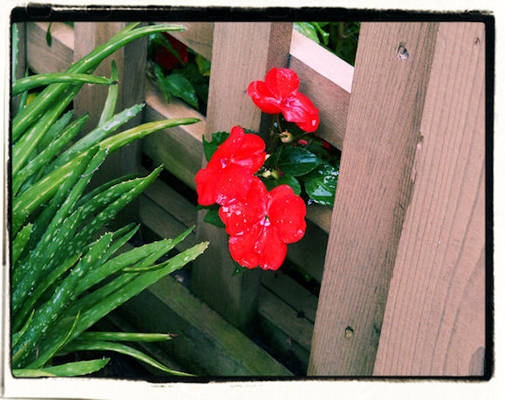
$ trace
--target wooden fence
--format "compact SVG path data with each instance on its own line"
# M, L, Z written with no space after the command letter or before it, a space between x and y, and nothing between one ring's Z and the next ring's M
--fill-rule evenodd
M319 298L285 271L251 271L234 277L224 232L202 222L193 205L177 188L159 180L141 196L136 211L148 234L171 238L195 223L198 227L185 246L210 237L212 247L192 265L191 279L179 275L179 281L191 281L191 291L171 276L147 290L122 307L123 324L180 333L179 339L152 351L171 365L180 365L206 375L421 375L482 376L484 369L485 328L484 181L484 115L485 93L484 64L485 35L483 23L362 23L355 69L334 55L292 29L289 23L186 23L187 30L173 35L212 62L208 110L206 118L174 98L168 105L159 91L143 77L141 55L146 42L133 43L116 56L123 85L122 106L145 100L146 106L142 121L197 116L203 122L174 128L150 136L113 160L113 171L142 170L141 154L155 164L163 163L170 173L195 190L194 175L203 165L201 137L239 124L254 130L269 122L244 93L250 81L262 79L270 67L290 66L300 77L301 91L312 99L320 111L321 123L317 133L342 151L341 170L334 209L309 206L306 238L288 247L288 258L297 273L321 284ZM105 40L123 26L118 23L75 23L75 27L53 23L51 48L44 42L48 23L26 23L26 63L36 72L62 71L79 55ZM104 92L92 98L85 92L75 102L76 109L98 112ZM245 335L261 331L262 348Z

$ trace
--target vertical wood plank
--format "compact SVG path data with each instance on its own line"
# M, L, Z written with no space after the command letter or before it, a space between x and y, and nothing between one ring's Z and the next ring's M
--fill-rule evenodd
M146 39L142 38L134 41L117 51L101 63L93 74L101 76L110 76L111 70L111 60L115 60L119 75L119 93L116 112L144 101L145 83L145 67L147 50ZM98 46L103 44L127 25L126 23L111 23L79 22L74 24L74 61L80 59ZM109 156L93 181L93 185L99 185L111 179L125 174L138 172L140 167L141 142L136 141L126 146ZM74 109L77 116L88 112L91 116L83 129L84 134L95 128L99 120L107 94L108 87L101 85L85 86L81 90L74 101ZM134 201L118 216L120 223L130 221L138 215L137 207ZM121 127L121 130L125 130L141 123L142 116L140 114Z
M407 212L388 298L377 358L374 370L374 375L482 375L484 371L485 321L485 216L484 193L485 171L484 167L485 145L485 60L484 25L480 23L443 23L440 27L420 130L423 140L418 145L413 174L413 196Z
M410 175L419 133L422 112L438 25L434 23L364 23L361 28L340 173L333 215L312 345L308 375L368 375L372 373L384 311L387 293L406 208L409 202L411 186ZM402 46L406 49L408 56L402 50Z
M238 125L256 130L269 123L267 118L261 118L261 112L253 103L245 91L252 80L263 80L270 67L281 67L287 65L292 31L292 23L216 23L214 27L212 64L207 119L207 138L213 131L230 131L232 127ZM256 313L258 292L261 270L251 270L233 277L233 262L229 253L226 234L224 230L203 222L203 213L199 212L197 234L198 240L210 240L210 245L205 254L198 258L193 266L192 277L192 287L194 292L235 326L245 329Z

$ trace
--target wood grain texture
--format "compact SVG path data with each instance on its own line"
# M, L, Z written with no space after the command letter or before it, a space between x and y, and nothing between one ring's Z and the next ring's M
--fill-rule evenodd
M186 27L185 31L174 31L169 34L174 37L199 54L209 60L212 58L212 42L214 26L214 23L210 22L186 22L182 23L177 23Z
M224 130L229 131L235 124L258 131L262 124L261 113L246 93L249 83L254 80L263 79L267 71L274 66L287 65L292 29L292 25L287 23L215 23L214 28L211 75L207 119L206 134L209 138L211 133ZM226 233L221 229L203 222L203 212L198 215L197 236L199 240L210 240L211 244L205 254L194 263L192 274L192 288L194 292L235 326L246 329L256 314L258 291L261 271L257 269L233 276L234 265L228 250L228 239Z
M466 376L483 374L485 337L485 202L484 198L485 174L484 165L485 147L485 38L484 25L479 23L443 23L440 27L420 130L423 140L418 145L414 169L412 174L413 186L412 200L408 207L389 293L374 374L379 375L435 375Z
M363 23L361 28L339 180L333 213L325 267L313 338L309 375L372 375L389 284L406 208L409 202L411 186L410 176L419 135L421 117L438 26L433 23ZM406 60L398 57L398 49L403 44L410 54Z
M296 72L300 79L300 91L309 97L319 109L321 121L317 131L319 135L336 147L342 149L344 139L349 102L354 69L352 66L297 31L293 31L289 67Z
M73 63L74 33L72 27L62 23L52 23L51 31L52 41L52 45L48 46L46 40L46 35L49 23L43 22L27 22L26 27L27 61L28 65L37 73L46 73L63 72Z

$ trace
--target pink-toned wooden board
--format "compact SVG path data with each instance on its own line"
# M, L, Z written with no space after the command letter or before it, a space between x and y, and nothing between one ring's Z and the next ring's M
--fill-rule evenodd
M485 323L485 170L484 166L485 144L485 38L484 25L479 23L444 23L440 26L420 131L423 140L418 144L412 177L413 183L412 199L408 207L389 293L374 374L379 375L438 375L459 376L482 375L484 371Z

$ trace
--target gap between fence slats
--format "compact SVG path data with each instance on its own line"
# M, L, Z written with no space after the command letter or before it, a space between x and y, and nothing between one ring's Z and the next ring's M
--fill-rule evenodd
M433 23L362 23L346 132L345 145L335 202L313 338L308 375L370 375L373 370L388 289L405 211L408 205L411 187L410 174L419 137L420 123L438 25ZM407 59L399 57L400 46L405 46L409 55Z
M418 145L413 174L414 188L403 229L388 298L374 375L471 376L484 374L485 322L485 205L484 197L485 175L484 167L485 147L485 40L484 25L479 23L442 23L440 27L420 130L423 139Z

